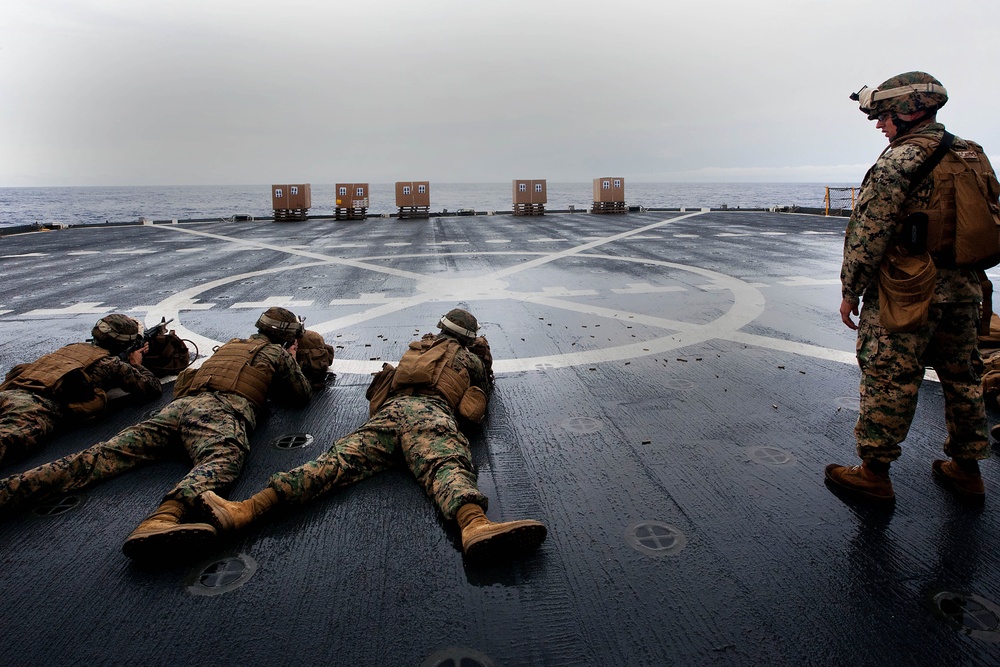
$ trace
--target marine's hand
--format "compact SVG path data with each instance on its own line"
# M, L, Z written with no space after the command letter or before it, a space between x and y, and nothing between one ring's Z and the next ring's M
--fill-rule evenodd
M477 336L468 347L469 351L485 360L488 359L492 362L492 357L488 340L483 336Z
M143 355L148 352L149 344L145 343L142 347L131 352L128 357L129 364L136 366L141 366L143 359Z
M488 340L483 336L479 336L468 346L468 350L481 359L488 374L492 377L492 356Z
M845 298L842 301L840 308L840 312L842 320L846 326L853 330L857 330L858 327L851 317L851 315L857 316L859 312L859 304L851 299Z
M297 338L287 349L287 350L292 357L297 359L297 355L298 345L299 342Z

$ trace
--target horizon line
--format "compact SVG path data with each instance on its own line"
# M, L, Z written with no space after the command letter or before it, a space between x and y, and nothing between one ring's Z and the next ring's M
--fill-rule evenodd
M172 187L185 188L242 187L271 187L274 183L171 183L155 184L151 183L137 184L58 184L36 185L0 185L0 189L67 188L168 188ZM628 183L652 185L720 185L755 184L780 185L847 185L861 181L773 180L643 180L620 177ZM508 181L437 181L429 180L430 184L459 185L507 185ZM546 179L533 179L560 185L576 185L591 186L593 181L565 181ZM424 181L429 179L412 179L408 181L351 181L379 185L393 185L400 182ZM335 187L338 182L332 181L318 183L318 185ZM281 184L298 184L294 181L285 180ZM317 185L313 182L305 181L301 184Z

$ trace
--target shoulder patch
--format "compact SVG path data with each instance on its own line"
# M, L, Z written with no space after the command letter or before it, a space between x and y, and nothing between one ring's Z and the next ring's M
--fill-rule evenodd
M978 153L974 150L956 150L955 153L957 155L961 158L967 160L978 160Z

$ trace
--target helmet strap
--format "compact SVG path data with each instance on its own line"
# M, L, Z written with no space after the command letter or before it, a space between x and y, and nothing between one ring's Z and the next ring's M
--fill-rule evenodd
M925 124L929 118L934 117L934 111L925 111L915 118L907 121L900 119L897 113L891 111L891 116L893 123L897 130L897 137L907 135L919 126Z

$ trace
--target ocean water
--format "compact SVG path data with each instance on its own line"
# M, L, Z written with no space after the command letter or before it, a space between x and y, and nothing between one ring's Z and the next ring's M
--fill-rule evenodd
M74 224L93 224L136 221L143 216L153 220L182 220L224 218L236 215L267 217L272 215L269 185L226 186L63 187L0 188L0 227L51 223ZM769 208L778 206L823 207L827 186L849 188L857 184L813 183L636 183L625 181L626 205L650 208ZM472 209L482 212L512 210L512 187L510 183L452 184L431 182L431 211L454 211ZM593 201L591 183L553 183L547 183L547 210L586 209ZM394 183L373 183L370 187L369 215L397 212ZM312 184L312 205L310 215L332 215L336 198L334 184ZM837 207L850 208L848 191L846 204Z

